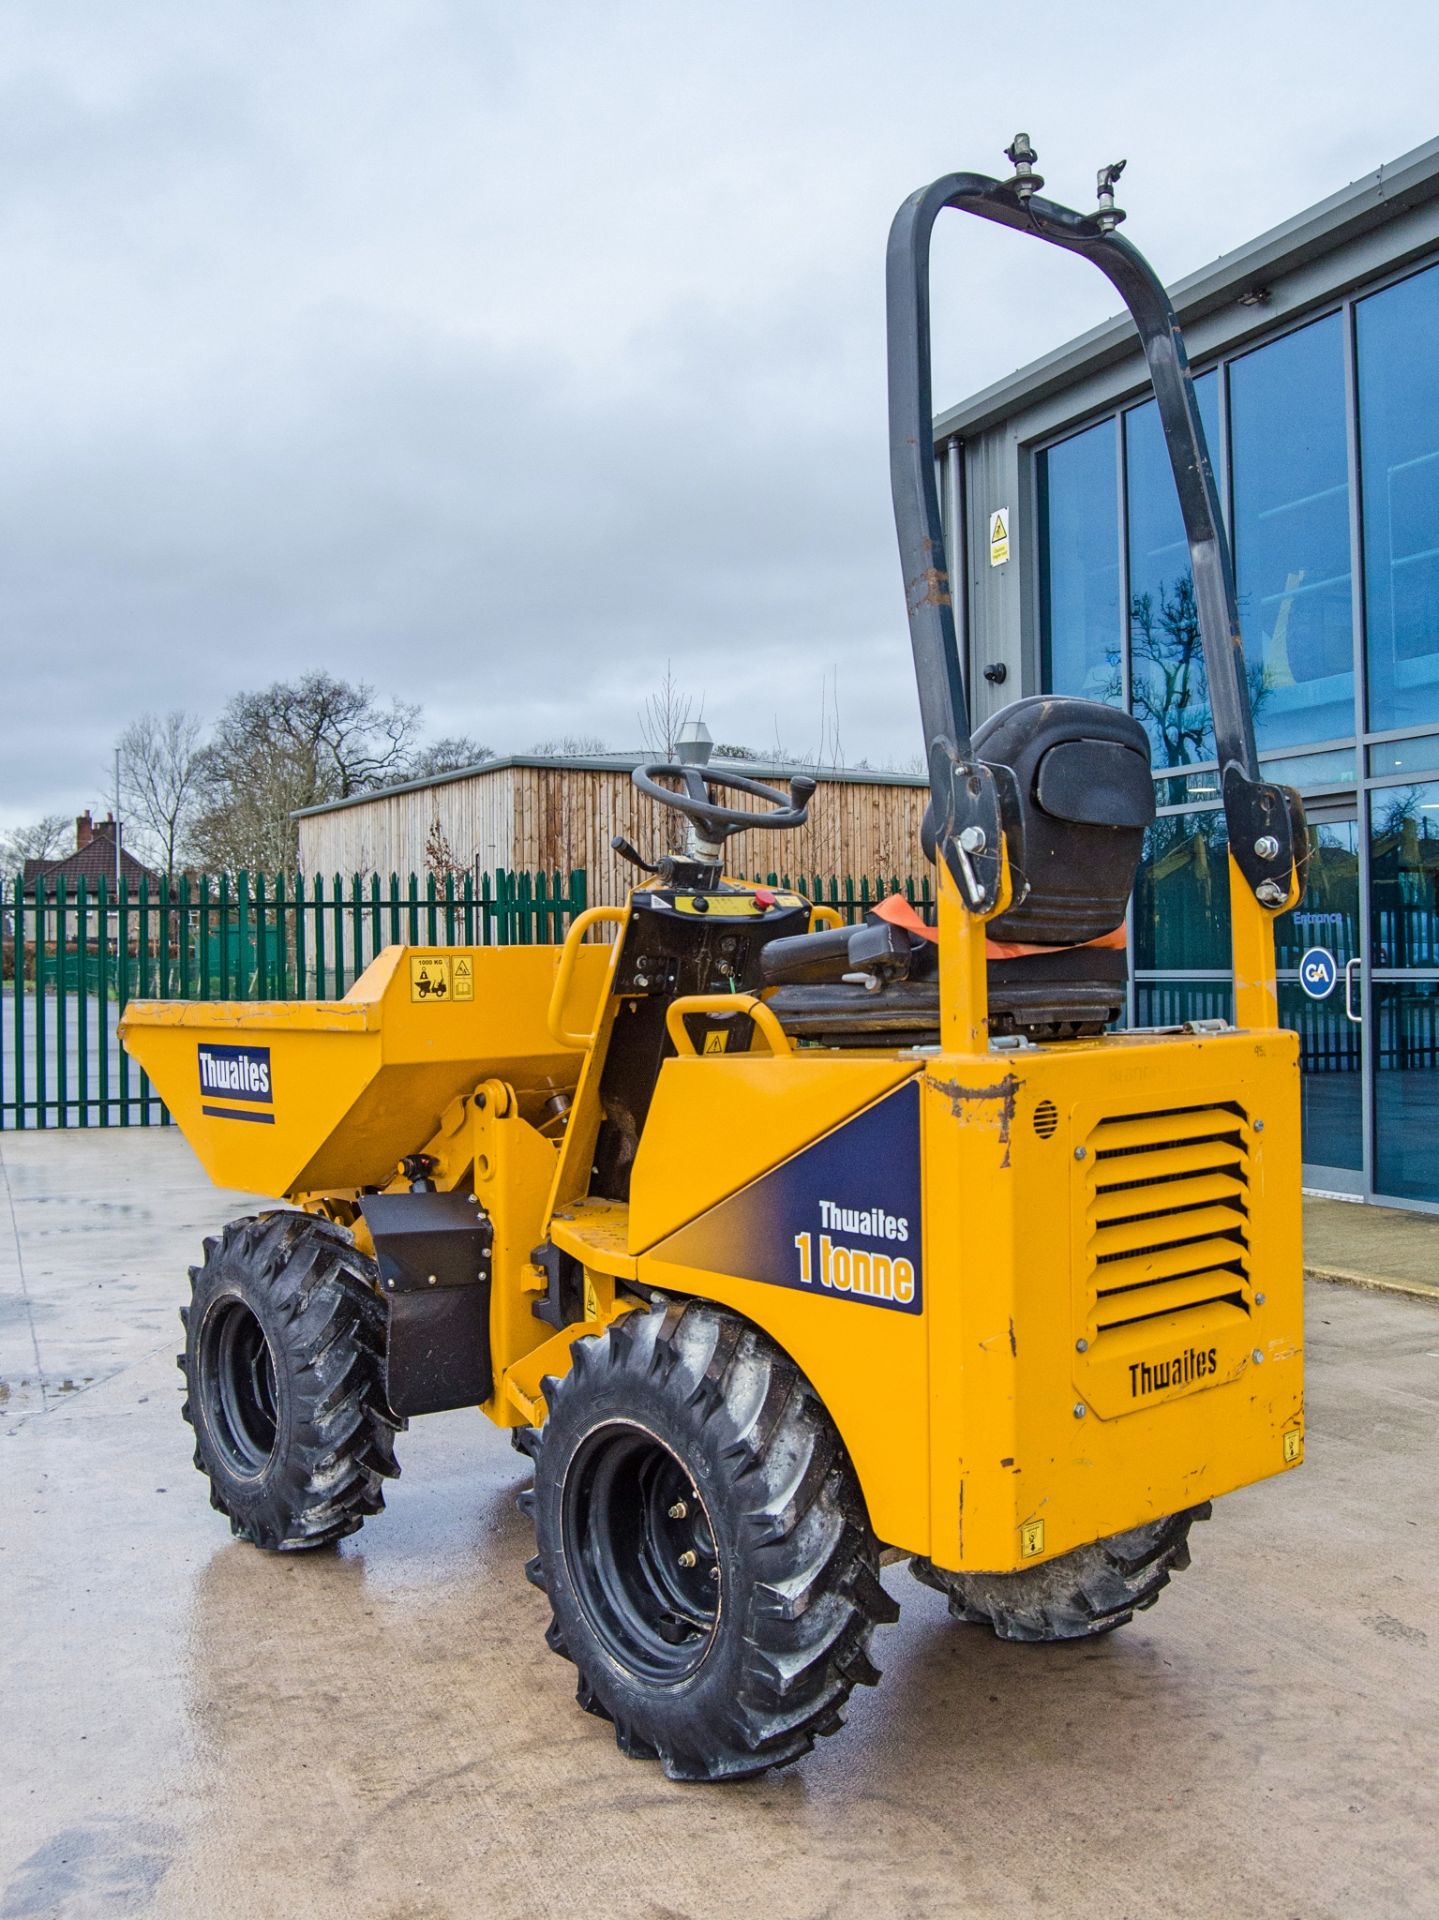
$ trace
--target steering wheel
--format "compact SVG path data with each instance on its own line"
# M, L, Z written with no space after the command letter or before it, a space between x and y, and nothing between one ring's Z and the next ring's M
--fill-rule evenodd
M632 778L638 790L657 802L680 811L691 820L706 843L719 845L731 834L751 828L786 829L797 828L806 821L809 801L818 783L808 775L796 775L789 781L789 794L740 774L718 774L708 765L655 763L634 768ZM765 811L748 811L719 804L709 797L712 788L742 793L769 803ZM682 781L681 791L657 783L665 777Z

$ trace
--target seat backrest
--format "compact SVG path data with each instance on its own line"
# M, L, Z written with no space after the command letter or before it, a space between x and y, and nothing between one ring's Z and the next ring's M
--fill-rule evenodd
M1148 735L1138 721L1116 708L1076 698L1041 696L1017 701L977 728L972 739L978 759L1012 770L1023 828L1014 904L988 925L995 940L1065 945L1096 939L1123 923L1146 832L1156 814Z

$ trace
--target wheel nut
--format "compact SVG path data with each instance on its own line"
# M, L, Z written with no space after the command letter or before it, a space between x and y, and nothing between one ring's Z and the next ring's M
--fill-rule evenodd
M680 1498L668 1510L668 1517L674 1520L682 1520L687 1516L688 1508L686 1501Z
M691 1568L697 1564L697 1553L693 1550L686 1550L679 1555L679 1563L682 1567Z
M709 1573L710 1580L717 1583L720 1579L720 1569L718 1563L710 1568Z

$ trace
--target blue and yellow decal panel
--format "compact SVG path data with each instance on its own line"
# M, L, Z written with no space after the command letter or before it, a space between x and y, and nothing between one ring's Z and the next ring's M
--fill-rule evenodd
M263 1124L274 1124L274 1092L270 1047L264 1046L200 1042L196 1048L202 1112L207 1117Z
M755 1180L652 1248L655 1259L845 1302L916 1315L923 1311L919 1089L912 1080Z

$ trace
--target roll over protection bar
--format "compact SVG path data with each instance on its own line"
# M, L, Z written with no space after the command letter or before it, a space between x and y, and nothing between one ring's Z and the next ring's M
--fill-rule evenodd
M1229 547L1178 318L1160 281L1140 252L1114 231L1113 183L1119 168L1101 170L1099 212L1088 216L1038 196L1033 151L1022 134L1009 151L1017 173L1005 183L980 174L952 173L910 195L893 220L887 252L887 318L891 485L926 748L937 851L972 912L988 917L998 905L1003 874L1000 838L1015 804L999 771L974 758L934 468L931 383L929 261L933 224L946 207L970 213L1090 258L1118 290L1141 338L1178 495L1189 550L1231 852L1258 904L1274 913L1291 904L1302 881L1308 842L1298 793L1260 778Z

